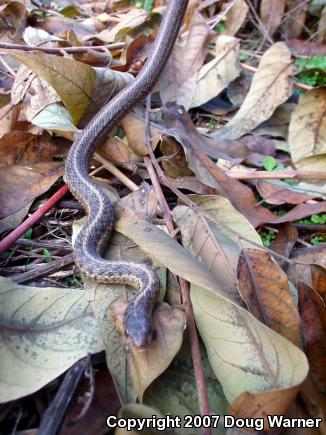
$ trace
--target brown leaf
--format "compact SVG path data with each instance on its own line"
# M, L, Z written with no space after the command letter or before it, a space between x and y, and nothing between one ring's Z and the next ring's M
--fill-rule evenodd
M179 177L184 177L193 175L193 173L189 167L182 148L179 144L173 137L167 136L163 136L163 139L160 145L160 149L165 159L161 162L167 176L176 178Z
M146 146L146 142L145 125L144 120L137 115L129 113L121 122L123 128L127 137L129 146L137 155L144 156L148 154L148 151ZM152 148L155 149L159 141L160 135L160 131L155 125L151 123Z
M0 217L4 217L14 213L21 209L27 204L46 191L47 191L58 178L63 175L63 165L60 163L37 163L27 166L13 166L0 168L0 205L1 203Z
M12 131L5 134L0 140L0 166L8 166L20 164L24 164L51 160L53 156L62 153L60 147L56 145L52 138L46 133L40 136L36 136L30 133L21 131Z
M260 7L260 12L261 20L268 34L271 36L273 35L281 21L285 8L286 4L286 0L262 0Z
M176 44L172 52L168 62L162 73L160 80L160 93L163 103L167 103L171 101L175 101L189 109L195 90L195 85L198 72L203 63L207 53L207 43L212 33L202 16L197 12L192 19L185 46Z
M150 54L152 50L153 38L143 34L140 34L131 42L127 49L126 56L126 61L125 65L119 65L112 67L115 71L136 73L143 65Z
M264 430L268 432L269 424L267 417L269 415L273 416L277 415L281 416L285 416L289 407L297 394L298 387L295 387L267 392L253 394L249 392L246 392L239 395L230 406L228 412L229 413L239 418L251 417L256 419L260 418L264 419Z
M191 168L201 182L216 189L224 194L240 212L244 214L252 224L256 226L275 218L273 213L259 205L251 189L235 179L230 178L221 170L214 163L199 147L197 143L199 141L190 140L191 136L185 134L183 124L179 122L180 129L177 133L178 137L182 138L182 142L190 168ZM167 119L175 119L179 120L181 114L185 116L185 110L180 106L169 104L164 107L163 116Z
M281 181L275 180L271 181L259 180L255 183L257 189L259 193L262 197L267 203L275 205L290 204L300 204L316 197L302 192L295 191L292 187L285 183Z
M284 223L286 224L281 224L278 228L276 239L272 244L270 248L274 251L284 256L289 258L291 252L297 240L298 236L298 232L295 226L289 223ZM278 262L282 264L282 260L278 259Z
M325 346L326 340L326 311L324 303L317 293L311 288L302 282L299 282L298 288L299 302L299 308L302 332L304 341L306 354L310 364L310 373L316 385L322 393L326 393L326 350Z
M296 304L288 286L288 280L286 275L276 263L272 261L267 253L256 249L244 249L238 265L238 269L239 289L242 296L249 308L249 311L265 324L291 341L299 347L301 347L300 332L300 321Z
M0 138L1 138L14 127L18 118L20 110L20 105L16 106L14 106L14 105L10 103L0 109Z
M297 0L286 0L287 9L287 13L285 17L284 27L286 28L286 33L288 38L294 38L298 37L301 33L305 22L306 14L308 9L308 5L306 2L300 3L300 7L298 7Z

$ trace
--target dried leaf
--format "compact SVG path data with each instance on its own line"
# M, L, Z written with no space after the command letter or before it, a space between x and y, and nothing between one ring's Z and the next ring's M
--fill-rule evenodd
M260 7L260 14L261 20L268 34L271 36L274 34L281 21L285 8L286 4L286 0L262 0Z
M301 317L302 332L306 350L306 354L310 364L310 373L315 383L320 391L325 394L326 392L326 380L325 376L326 356L325 344L326 340L326 312L324 304L322 300L316 292L301 281L298 286L300 318Z
M83 63L69 59L64 58L39 52L27 52L15 50L0 50L3 52L12 56L16 59L23 63L31 69L54 88L61 98L63 102L69 111L75 124L79 121L90 101L91 95L95 80L95 72L91 67Z
M0 401L5 402L33 393L68 369L77 361L88 354L102 350L102 341L98 334L90 305L92 293L73 289L27 287L16 284L1 276L0 283L1 339L0 346L1 350L0 371Z
M299 192L294 189L286 183L278 180L267 181L263 180L258 180L255 184L258 191L261 196L267 203L275 205L290 204L300 204L314 198L316 196L307 194L303 192Z
M289 128L289 144L293 161L298 168L303 168L309 170L316 170L323 171L326 167L326 161L325 157L326 151L326 87L320 87L309 91L300 97L299 103L293 113Z
M37 163L27 166L13 166L0 168L0 205L1 203L0 217L4 217L14 213L21 209L37 197L49 189L49 188L59 177L63 175L63 165L60 163Z
M218 95L221 91L227 87L230 82L234 80L238 76L240 71L239 54L240 43L238 39L228 36L221 35L218 38L216 43L215 58L206 64L199 70L196 82L194 95L189 108L202 105Z
M290 387L302 382L308 371L307 361L303 353L294 345L262 324L249 313L242 308L230 302L225 295L225 291L219 284L206 267L189 254L175 241L171 239L164 233L144 221L124 218L117 223L117 229L130 237L146 251L159 258L160 262L167 266L171 271L188 280L192 283L191 296L197 325L206 347L211 365L215 374L223 386L224 392L230 402L243 391L258 391Z
M276 263L272 261L267 253L254 249L244 249L238 267L239 288L241 295L245 301L251 313L265 324L301 348L300 327L300 321L297 308L296 303L289 289L288 280L286 275Z
M197 12L193 17L185 46L176 44L172 52L168 62L162 73L160 80L160 93L163 104L174 101L189 108L195 92L195 85L198 73L205 59L207 51L206 45L211 33L210 29L201 15Z
M213 136L218 137L224 137L230 139L236 139L251 131L251 130L270 117L276 108L290 97L292 93L292 87L293 65L291 59L291 54L283 42L278 42L266 51L261 59L258 69L253 78L249 92L239 111L226 126L217 131Z
M238 0L234 2L231 1L232 5L225 15L226 23L226 28L222 33L226 35L234 36L242 26L246 20L249 8L245 0ZM228 8L229 2L223 5L223 9Z

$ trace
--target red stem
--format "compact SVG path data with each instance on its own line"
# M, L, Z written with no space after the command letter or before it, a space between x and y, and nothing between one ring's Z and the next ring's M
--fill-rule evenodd
M14 242L24 234L28 229L39 221L68 191L68 186L65 184L51 197L38 209L30 216L24 221L14 230L3 239L0 243L0 253L2 253L11 247Z

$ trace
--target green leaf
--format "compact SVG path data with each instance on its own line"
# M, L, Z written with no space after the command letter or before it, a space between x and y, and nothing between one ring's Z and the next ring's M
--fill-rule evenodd
M25 233L23 236L23 239L29 239L29 241L32 237L32 230L30 227Z
M49 263L53 261L52 257L49 251L45 248L44 247L43 254L45 258L45 262Z
M263 163L264 169L267 171L271 171L275 168L276 164L276 160L271 156L268 156L264 159Z

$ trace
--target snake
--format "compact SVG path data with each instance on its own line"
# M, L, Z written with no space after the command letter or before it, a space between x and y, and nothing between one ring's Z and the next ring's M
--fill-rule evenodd
M65 166L65 180L73 196L80 202L88 217L87 222L78 234L73 247L74 260L79 270L87 277L98 283L126 284L130 285L138 290L137 296L128 303L123 320L123 328L126 336L130 338L133 346L141 348L148 345L153 339L152 313L158 298L160 286L159 280L155 272L148 264L131 261L110 261L103 258L103 252L111 236L114 224L114 209L108 197L101 186L89 176L89 164L95 148L103 139L136 104L140 102L151 92L167 62L176 40L187 8L188 0L169 0L156 37L151 54L134 80L130 82L122 90L100 109L73 142L67 156Z

